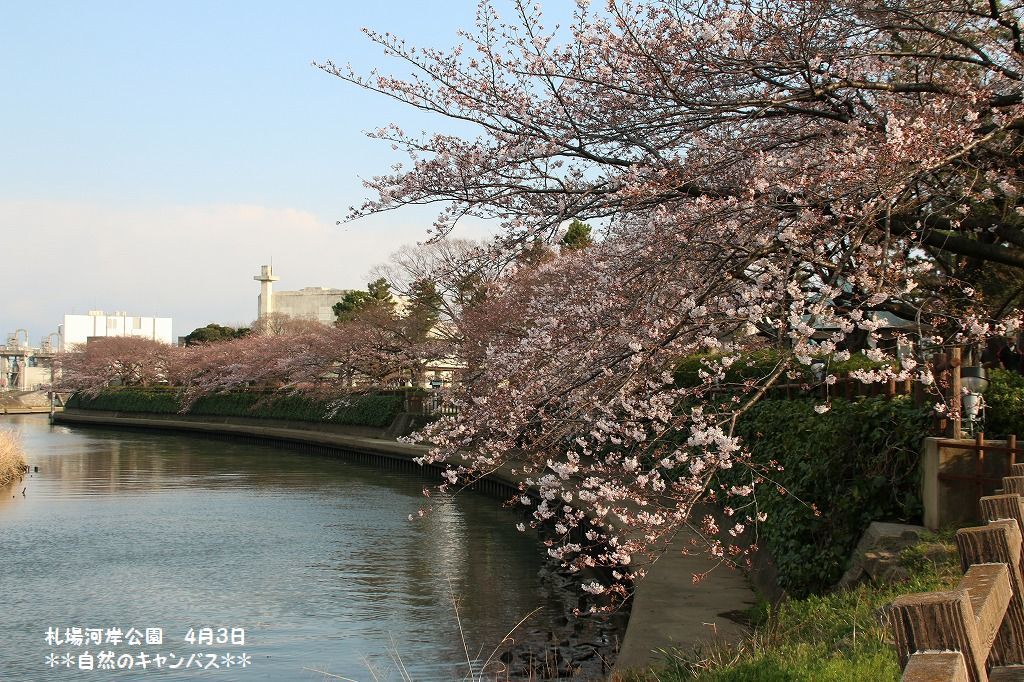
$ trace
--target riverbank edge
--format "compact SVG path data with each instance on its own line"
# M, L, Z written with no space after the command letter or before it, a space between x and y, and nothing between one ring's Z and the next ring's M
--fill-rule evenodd
M737 643L747 632L741 615L756 603L756 594L742 573L722 567L712 570L716 563L701 553L692 556L682 554L695 536L683 530L664 546L661 558L648 568L647 576L637 584L625 633L613 671L613 679L629 673L640 673L662 663L665 656L658 652L676 649L689 649L701 643ZM106 426L178 431L278 442L327 450L339 450L363 456L367 462L423 471L413 460L427 452L427 447L342 431L342 426L328 430L317 424L276 421L272 424L256 423L251 419L231 417L203 418L184 415L149 415L142 417L114 412L67 410L52 415L52 422L60 424ZM515 494L523 477L499 468L476 486L478 490L495 494ZM693 582L693 575L708 574L698 585ZM440 467L430 467L439 477Z

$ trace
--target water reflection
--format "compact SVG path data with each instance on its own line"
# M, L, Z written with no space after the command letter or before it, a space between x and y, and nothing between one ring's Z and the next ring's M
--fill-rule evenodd
M0 614L0 676L11 680L89 679L98 674L123 679L147 679L138 672L51 670L46 665L46 627L163 627L167 650L182 655L201 650L181 641L190 626L244 626L253 666L245 670L218 670L216 680L261 680L322 679L302 668L317 668L357 679L370 679L369 666L383 679L398 677L392 642L414 679L457 679L465 675L465 658L449 592L454 590L471 649L489 652L524 614L539 606L538 628L563 617L567 597L537 576L544 563L535 539L515 532L512 517L493 500L470 495L432 501L436 510L425 520L411 524L405 518L423 505L422 478L272 447L157 433L51 427L44 416L7 417L0 425L20 430L29 463L40 468L19 486L0 490L0 590L8 600ZM196 673L164 671L161 677L196 679Z

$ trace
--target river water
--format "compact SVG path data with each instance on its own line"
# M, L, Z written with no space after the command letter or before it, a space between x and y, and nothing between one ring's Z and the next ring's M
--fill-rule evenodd
M576 652L585 640L608 640L615 629L566 623L566 614L577 602L567 580L551 571L536 537L515 530L516 516L494 499L466 492L453 498L423 498L424 479L412 474L380 470L340 459L274 447L164 433L50 426L46 416L0 417L0 427L20 431L29 466L39 468L22 482L0 490L0 680L205 679L242 681L339 679L370 680L453 680L467 678L468 659L485 660L521 618L539 609L516 634L517 641L571 640ZM423 520L406 520L427 502L434 508Z

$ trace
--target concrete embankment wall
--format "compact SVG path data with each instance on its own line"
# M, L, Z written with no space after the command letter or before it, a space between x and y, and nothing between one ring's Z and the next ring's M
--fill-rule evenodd
M427 453L428 447L383 438L388 429L303 422L235 417L221 417L127 413L70 409L53 415L54 423L163 430L205 434L260 443L285 443L298 450L332 455L389 469L415 471L439 478L443 468L436 466L422 466L413 460ZM500 470L471 486L473 490L506 498L518 492L520 478Z
M25 414L46 413L50 412L50 404L49 393L42 391L0 391L0 415L9 414Z
M756 596L746 578L738 572L722 567L715 569L716 561L700 552L685 554L695 537L689 530L682 530L664 547L662 557L647 569L647 576L636 585L627 628L615 666L616 673L645 669L663 662L665 656L659 652L676 648L688 651L701 642L737 642L747 630L738 616L756 603ZM192 417L185 415L144 415L86 410L66 410L53 416L54 423L169 430L238 438L263 443L285 443L303 450L337 455L383 467L424 471L413 459L426 453L427 447L383 439L384 429L362 429L344 426L231 417ZM476 491L508 498L518 490L522 477L503 467L473 486ZM692 576L709 573L699 584L694 584ZM429 470L439 476L442 469L432 466Z
M29 407L9 406L5 407L0 405L0 415L13 415L36 414L48 414L51 410L49 406L42 407L36 406ZM62 411L63 408L54 408L54 411Z

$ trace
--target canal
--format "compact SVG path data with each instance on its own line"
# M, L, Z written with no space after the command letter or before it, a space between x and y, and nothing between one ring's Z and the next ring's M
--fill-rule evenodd
M578 602L571 580L552 571L535 536L515 530L516 517L497 500L468 492L452 498L423 498L422 489L431 483L418 476L271 446L164 433L50 426L45 416L0 417L0 427L19 431L30 466L39 470L0 493L0 680L119 679L315 680L332 679L384 679L451 680L468 676L467 659L485 660L519 619L539 609L515 635L521 646L568 643L577 654L593 644L588 673L613 643L616 627L581 623L565 616ZM432 512L411 523L407 517L430 503Z

